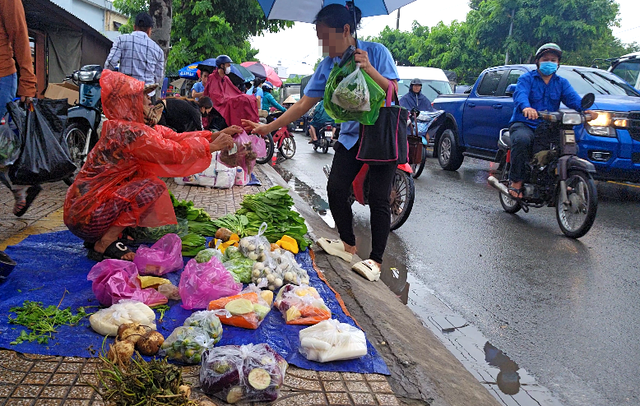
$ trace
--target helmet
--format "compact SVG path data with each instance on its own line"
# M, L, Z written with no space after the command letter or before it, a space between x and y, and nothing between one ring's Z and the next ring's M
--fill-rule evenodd
M264 88L269 89L267 90L271 90L273 89L273 85L268 81L267 81L261 86Z
M551 52L557 53L560 60L562 56L562 51L561 49L557 44L553 43L549 43L542 45L537 51L534 60L537 61L544 53Z
M410 85L421 85L422 87L422 83L421 79L417 78L416 78L412 80L411 79Z
M219 67L223 64L228 63L233 63L233 62L229 56L225 55L221 55L216 58L216 66Z

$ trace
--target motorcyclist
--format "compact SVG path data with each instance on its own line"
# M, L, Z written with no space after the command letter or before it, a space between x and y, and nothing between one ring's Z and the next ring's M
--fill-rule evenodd
M221 77L228 76L231 71L231 65L233 62L232 60L229 56L225 55L221 55L216 58L216 62L217 72L220 76Z
M523 185L526 165L532 156L532 148L535 136L535 131L541 121L538 115L538 111L558 111L561 103L577 111L582 111L581 104L581 98L571 85L568 80L556 74L562 57L562 50L556 43L548 43L541 46L535 54L535 61L537 69L521 75L518 79L516 88L513 98L515 106L510 122L511 154L511 166L509 175L510 183L509 192L513 197L518 199L523 197ZM596 118L598 114L591 111L585 111Z
M270 107L274 107L283 112L287 110L277 102L271 93L273 89L273 85L267 81L262 86L263 93L262 102L262 110L269 111Z
M407 108L410 111L416 109L419 111L436 111L432 106L431 102L425 95L421 93L422 87L422 81L418 78L414 78L410 83L409 92L406 94L399 100L400 106Z
M332 131L335 135L335 122L328 114L324 108L324 101L320 100L316 105L314 109L311 123L309 125L309 134L311 138L310 144L316 143L317 139L317 134L322 131L326 123L331 123L332 127Z

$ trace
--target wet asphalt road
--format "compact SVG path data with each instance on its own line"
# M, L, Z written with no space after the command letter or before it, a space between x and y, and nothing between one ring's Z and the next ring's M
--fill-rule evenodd
M597 218L591 231L578 241L564 237L557 224L554 210L550 208L533 209L527 214L510 215L502 211L496 192L485 183L495 164L467 158L458 172L444 172L433 158L429 158L423 175L415 181L416 199L409 221L390 236L384 267L398 267L400 279L393 278L388 270L383 277L394 291L401 290L406 279L405 270L428 287L445 303L480 330L488 340L533 375L565 405L640 405L640 290L638 283L640 276L640 188L607 183L598 183L599 203ZM309 195L315 207L326 208L326 180L321 167L332 162L332 150L326 155L313 152L307 137L297 133L298 149L294 159L278 163L284 174L291 173L299 193ZM368 257L368 209L355 204L354 209L360 256Z

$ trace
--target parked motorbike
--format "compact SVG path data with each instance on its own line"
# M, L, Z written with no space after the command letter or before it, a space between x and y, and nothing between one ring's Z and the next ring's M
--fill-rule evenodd
M99 82L102 71L101 65L85 65L67 78L79 87L79 100L77 104L69 109L67 126L64 131L63 135L68 147L71 159L77 167L79 171L84 163L90 150L94 147L100 136L98 129L102 119L101 90ZM66 184L71 185L77 172L71 177L64 179Z
M264 136L266 147L266 155L262 157L257 157L256 162L262 164L270 162L277 147L281 154L287 159L291 159L295 155L296 149L296 143L287 126L284 126L273 132ZM283 112L275 112L277 113L272 113L267 116L266 121L268 123L272 122L283 114Z
M592 175L596 172L593 164L576 156L577 150L574 127L585 123L591 119L591 115L572 111L548 112L539 112L539 116L550 125L539 125L543 132L535 136L551 140L548 149L538 152L527 166L527 174L525 178L523 195L521 199L514 198L509 192L508 187L509 183L508 176L511 164L511 142L508 129L500 130L499 149L503 152L502 156L500 180L491 175L488 180L489 184L499 190L500 201L505 211L512 214L522 210L527 213L530 207L537 208L547 206L556 208L556 217L561 230L567 237L580 238L589 231L595 220L598 202L597 191ZM584 96L581 103L583 110L589 109L596 98L591 93Z
M316 151L320 150L321 152L326 154L331 146L332 148L338 138L335 138L334 133L335 125L331 122L327 122L319 132L318 130L316 135L317 139L313 144L313 150Z
M408 139L409 143L409 159L411 167L413 171L413 178L416 179L422 174L426 163L427 153L427 146L433 147L433 141L439 126L443 124L446 118L444 110L430 111L420 111L414 108L410 113L409 118L410 122Z
M402 164L397 166L389 201L391 212L391 231L396 230L404 224L410 215L414 203L415 195L415 186L411 176L412 170L409 164ZM364 206L368 204L368 194L370 179L368 175L369 171L369 166L365 163L352 183L352 194L350 200L352 204L356 201ZM328 179L331 171L331 165L325 165L322 169Z

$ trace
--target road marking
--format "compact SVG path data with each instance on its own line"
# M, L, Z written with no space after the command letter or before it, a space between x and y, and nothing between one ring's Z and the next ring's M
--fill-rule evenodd
M637 185L620 182L612 181L606 181L606 183L610 183L618 185L627 186L629 187L640 188L640 185Z

